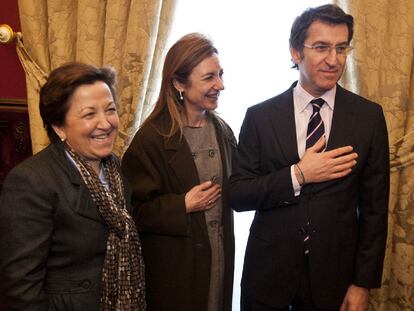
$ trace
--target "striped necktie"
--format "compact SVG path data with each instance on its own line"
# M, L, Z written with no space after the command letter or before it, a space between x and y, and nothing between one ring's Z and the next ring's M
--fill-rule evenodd
M314 145L325 133L324 126L323 122L320 115L320 109L325 102L322 98L317 98L310 102L313 108L313 112L309 120L307 132L306 143L306 149ZM309 241L310 237L309 230L309 220L308 220L304 229L304 252L307 256L309 253Z
M307 131L306 144L306 149L307 149L312 146L324 135L325 131L323 122L320 115L320 110L322 106L325 102L322 98L318 98L313 100L309 103L311 103L313 108L313 112L309 120Z

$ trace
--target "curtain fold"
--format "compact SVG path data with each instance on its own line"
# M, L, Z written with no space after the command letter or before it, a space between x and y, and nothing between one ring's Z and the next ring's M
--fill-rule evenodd
M346 72L341 83L347 88L382 105L385 115L389 132L391 167L391 187L389 211L389 227L382 285L381 289L371 291L370 298L369 310L381 311L414 310L414 177L414 104L414 2L410 0L336 0L335 2L355 17L355 33L353 43L355 49L349 60Z
M72 0L18 0L23 41L17 47L18 53L26 73L29 114L33 150L34 154L47 146L49 142L38 111L39 89L50 71L67 62L74 61L86 62L100 66L113 66L117 72L118 109L120 117L120 134L115 146L114 151L118 156L122 155L139 125L151 109L154 102L154 95L158 89L160 64L165 54L165 47L174 15L176 0L129 0L107 1Z
M47 78L47 74L41 69L33 59L25 47L22 40L21 33L17 33L16 46L17 53L26 75L27 94L28 100L28 112L29 116L40 116L39 105L29 105L29 98L37 103L38 103L39 99L39 94L41 86L45 83ZM43 141L47 136L44 128L42 119L39 117L37 118L32 118L30 121L30 126L31 138L32 142L35 141Z

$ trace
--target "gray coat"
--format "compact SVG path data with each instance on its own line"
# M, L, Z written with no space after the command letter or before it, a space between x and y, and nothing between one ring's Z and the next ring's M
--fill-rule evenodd
M61 144L52 144L42 151L14 168L7 177L0 198L0 286L6 305L6 310L83 310L88 311L99 310L103 260L105 255L107 238L107 227L91 197L76 168L66 156Z

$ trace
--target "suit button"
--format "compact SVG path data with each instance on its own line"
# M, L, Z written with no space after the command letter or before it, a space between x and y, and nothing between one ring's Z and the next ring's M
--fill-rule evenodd
M81 287L85 289L89 289L91 285L91 282L88 280L83 280L81 284Z
M209 153L209 157L213 158L215 155L215 151L212 149L210 149L208 155Z

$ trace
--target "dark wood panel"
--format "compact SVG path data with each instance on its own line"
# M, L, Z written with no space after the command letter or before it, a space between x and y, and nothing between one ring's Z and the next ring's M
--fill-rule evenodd
M13 167L32 154L30 135L29 123L27 109L24 105L12 104L8 104L0 101L0 190L7 174Z

